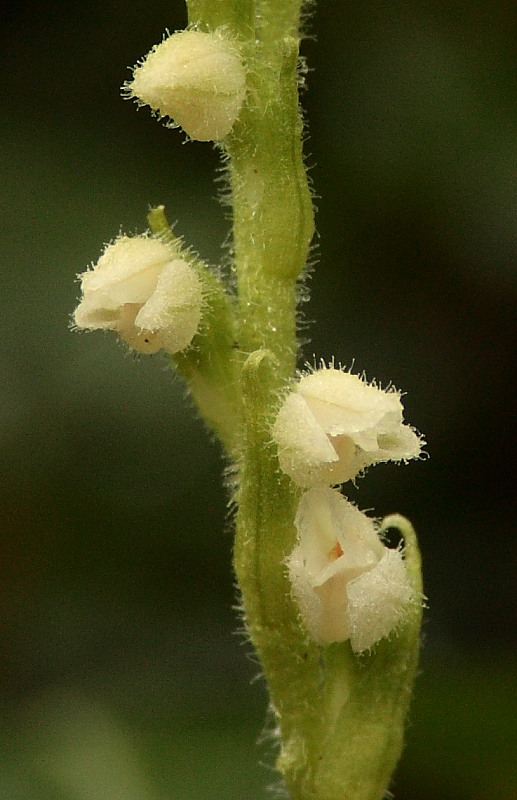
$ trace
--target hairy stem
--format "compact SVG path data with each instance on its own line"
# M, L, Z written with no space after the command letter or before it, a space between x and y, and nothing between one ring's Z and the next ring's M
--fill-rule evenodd
M301 2L292 0L187 0L190 24L208 32L222 26L240 46L247 73L246 102L233 129L222 143L230 186L233 215L233 252L237 293L235 313L235 360L240 370L237 462L239 474L234 562L248 632L260 658L268 685L281 745L277 765L294 800L382 800L402 747L404 721L416 667L421 609L418 605L405 621L397 637L381 641L372 654L353 655L349 642L319 648L309 637L301 623L291 592L285 561L296 542L294 518L301 491L280 471L271 439L271 424L285 389L295 375L298 346L296 334L298 282L303 274L314 229L313 211L302 151L303 126L298 103L298 82ZM406 540L407 559L416 583L419 576L418 550L410 524L397 518Z

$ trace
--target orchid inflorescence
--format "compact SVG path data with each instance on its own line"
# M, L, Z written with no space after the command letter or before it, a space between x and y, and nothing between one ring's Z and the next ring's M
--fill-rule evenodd
M304 165L298 91L305 72L299 64L301 0L230 0L188 0L189 27L166 37L138 63L122 92L174 128L180 126L190 140L212 141L224 152L233 213L232 273L228 281L224 271L207 265L171 231L162 205L149 211L149 230L141 235L120 235L107 245L97 263L80 275L81 297L72 321L76 329L112 331L138 354L167 353L187 385L202 417L220 440L229 459L236 518L234 563L246 629L263 666L281 746L277 765L294 800L382 800L403 745L404 724L417 665L423 596L419 552L410 522L396 515L379 523L355 507L336 487L360 477L369 467L386 462L404 462L421 457L424 440L404 419L400 392L391 386L386 389L331 364L296 374L299 282L304 276L314 230L312 200ZM401 530L402 545L388 548L383 533L391 523Z

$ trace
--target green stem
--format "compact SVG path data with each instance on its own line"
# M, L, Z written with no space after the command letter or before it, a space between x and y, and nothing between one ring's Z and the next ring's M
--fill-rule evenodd
M262 662L281 733L284 771L301 763L303 751L317 724L316 711L311 712L311 703L320 686L319 649L308 641L292 599L284 562L295 542L294 516L299 493L287 477L280 475L270 441L271 416L278 404L279 392L295 374L297 351L296 324L297 282L304 269L314 228L312 204L302 154L302 122L299 109L297 84L300 2L209 2L188 0L189 20L206 31L225 24L239 37L248 73L248 94L238 121L224 145L229 158L228 171L232 196L234 261L238 292L237 336L243 360L242 391L244 414L244 439L240 463L240 481L234 561L248 632Z
M312 203L302 153L302 126L297 93L299 3L261 3L252 40L246 43L245 51L249 77L247 103L231 135L224 144L230 159L228 167L233 202L233 240L239 304L238 337L243 355L250 354L243 366L242 381L246 438L241 465L234 560L248 631L261 661L280 733L282 750L278 765L285 775L298 771L303 761L303 752L318 726L317 711L321 681L318 648L308 640L292 599L285 561L295 542L294 516L300 493L288 478L280 473L270 439L271 422L285 384L294 377L298 350L296 331L297 282L305 267L314 227Z
M244 364L242 378L246 428L245 454L241 472L241 487L238 497L237 530L234 555L234 564L239 583L247 629L259 656L267 680L277 723L281 730L282 752L280 768L288 772L291 764L302 764L304 750L318 724L318 704L321 682L318 647L311 643L300 624L298 612L292 599L285 561L295 542L296 536L293 521L300 492L287 477L279 475L270 444L270 418L268 386L273 379L275 363L271 352L255 351Z
M288 772L294 764L295 772L303 758L303 751L317 724L317 704L311 706L321 684L318 648L307 639L291 596L285 561L295 542L294 515L300 492L287 477L280 475L269 431L282 388L294 377L298 350L296 331L297 282L304 270L314 229L313 209L302 152L303 127L299 107L297 81L299 50L299 2L256 2L256 19L247 39L241 28L242 43L248 74L247 101L238 121L224 145L229 158L228 169L232 196L234 260L238 291L238 340L244 361L242 375L245 441L241 460L234 561L248 632L261 660L282 740L281 770Z
M248 52L249 84L247 104L234 130L225 143L230 159L229 165L234 219L233 233L240 313L239 342L246 354L266 346L273 352L278 362L278 373L284 380L293 374L297 356L296 333L296 282L304 270L314 227L312 205L302 153L302 123L298 106L297 73L299 39L292 37L273 36L275 27L271 24L267 29L267 39L255 42Z
M189 25L207 31L213 31L219 27L223 27L232 34L236 36L243 35L247 38L254 29L255 11L256 0L207 0L186 0L188 9Z
M416 667L421 609L417 604L396 636L380 642L371 654L355 656L348 642L320 648L309 639L292 598L285 562L296 542L294 519L300 492L279 469L271 438L271 424L283 391L294 376L298 351L296 332L297 282L303 274L313 233L313 211L302 151L303 126L298 104L299 0L187 0L190 23L208 31L224 26L240 45L248 76L246 103L233 130L222 144L228 158L228 171L233 209L234 266L238 290L235 333L239 349L235 362L242 366L239 398L242 405L242 437L239 441L239 481L234 562L248 632L261 660L282 742L277 765L294 800L382 800L402 746L404 721ZM416 586L419 574L418 552L410 524L397 518L406 540L406 557Z
M238 286L239 308L238 338L241 349L246 354L267 346L277 358L277 372L281 383L293 374L297 355L296 330L296 282L305 266L314 228L312 203L303 159L302 144L303 124L299 108L297 78L299 51L300 0L217 0L188 0L189 21L207 30L223 25L239 39L248 75L247 98L237 123L223 144L229 157L228 171L232 196L234 261Z

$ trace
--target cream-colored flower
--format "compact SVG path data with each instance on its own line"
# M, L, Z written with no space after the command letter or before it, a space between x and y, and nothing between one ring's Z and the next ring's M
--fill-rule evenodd
M95 267L81 275L82 298L74 314L75 325L79 328L113 330L134 349L145 354L155 353L162 349L174 353L184 349L189 345L197 330L201 318L202 290L200 279L191 265L158 239L141 236L133 237L122 236L107 246Z
M219 33L208 33L192 30L186 30L171 35L152 49L142 62L135 67L133 80L125 85L124 90L127 95L136 99L141 105L148 105L161 117L169 117L193 139L203 141L219 141L229 133L239 113L244 100L246 79L241 57L235 45Z
M411 427L403 423L403 410L400 393L392 389L385 391L367 383L358 376L330 367L324 367L301 377L295 389L286 397L273 426L273 437L277 444L280 467L298 485L306 488L335 485L354 478L368 466L385 461L404 461L418 457L421 452L423 441Z
M419 601L414 595L400 550L388 549L378 536L375 523L344 498L336 489L311 489L301 498L295 521L298 532L298 543L287 561L294 596L297 600L304 626L319 645L349 640L354 652L363 652L391 633L404 618L411 603Z

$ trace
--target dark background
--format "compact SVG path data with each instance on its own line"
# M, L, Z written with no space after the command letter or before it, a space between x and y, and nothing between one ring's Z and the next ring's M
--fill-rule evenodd
M67 327L79 291L74 279L118 231L142 232L148 205L163 202L189 242L215 264L229 227L212 182L218 156L208 144L182 144L182 133L168 131L118 94L133 65L163 34L186 23L182 2L10 3L3 12L1 31L2 247L0 366L0 701L0 797L4 800L260 800L273 779L271 744L254 745L265 721L266 692L237 630L231 568L231 534L218 447L209 439L163 357L133 358L109 336L72 334ZM307 150L318 210L318 264L311 280L310 337L304 356L332 358L406 391L407 419L428 436L430 460L401 468L388 464L371 471L350 496L380 516L397 510L411 518L420 533L429 601L421 672L411 713L408 746L393 787L398 800L509 800L516 796L515 576L517 561L514 503L515 417L515 303L517 291L517 5L507 2L381 3L344 4L320 1L304 49L311 69L303 99L310 131Z

